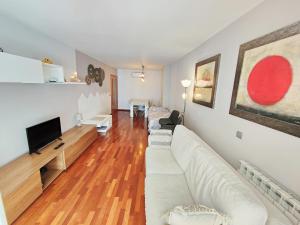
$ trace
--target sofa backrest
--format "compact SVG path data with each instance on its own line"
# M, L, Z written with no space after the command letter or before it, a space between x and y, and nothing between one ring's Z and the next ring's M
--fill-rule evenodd
M191 131L182 125L177 125L174 131L172 140L171 145L171 151L173 155L177 162L184 171L187 167L190 161L192 155L192 149L193 149L200 146L200 142L196 140L195 139L191 133L193 131Z
M232 218L232 225L265 225L268 215L264 205L255 195L250 188L246 186L228 164L210 150L205 147L199 147L192 150L192 157L185 171L186 180L194 200L197 203L203 204L226 214Z

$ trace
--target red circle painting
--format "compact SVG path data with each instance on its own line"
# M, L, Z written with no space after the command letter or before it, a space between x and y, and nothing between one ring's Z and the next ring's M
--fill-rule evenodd
M292 69L290 64L288 60L281 56L268 56L257 63L252 70L249 76L248 81L247 87L250 98L255 102L261 105L272 105L280 101L285 95L289 89L292 81Z

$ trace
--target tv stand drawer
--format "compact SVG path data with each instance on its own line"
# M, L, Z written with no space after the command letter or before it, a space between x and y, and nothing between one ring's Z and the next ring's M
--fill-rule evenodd
M76 142L71 146L68 148L64 149L65 160L65 164L67 168L86 150L93 142L97 139L98 135L96 128L94 128L92 129L84 135Z
M3 200L7 218L8 219L8 223L10 224L30 205L42 194L42 186L40 172L38 171L29 177L13 191L5 196L3 196Z

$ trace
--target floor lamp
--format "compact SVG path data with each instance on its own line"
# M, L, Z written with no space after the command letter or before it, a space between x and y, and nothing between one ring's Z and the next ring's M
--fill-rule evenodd
M187 80L187 79L185 80L181 80L181 83L184 88L185 91L184 92L182 95L182 97L184 101L184 105L183 116L183 126L184 124L184 116L186 108L186 103L187 93L187 89L191 84L191 80Z

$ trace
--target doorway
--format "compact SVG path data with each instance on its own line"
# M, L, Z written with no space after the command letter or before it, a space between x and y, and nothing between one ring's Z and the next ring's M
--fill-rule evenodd
M111 98L111 107L112 111L118 109L118 77L115 75L111 74L110 77L110 82Z

